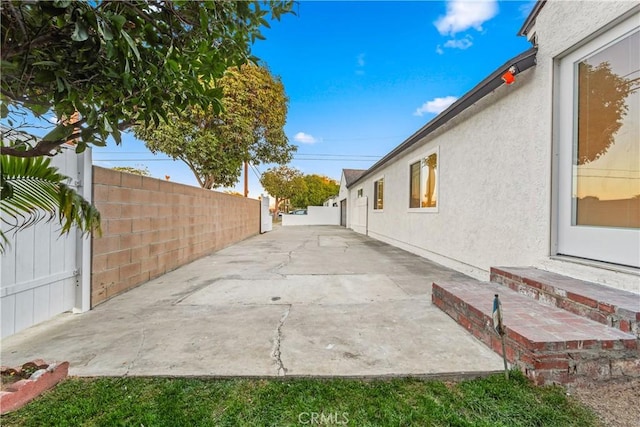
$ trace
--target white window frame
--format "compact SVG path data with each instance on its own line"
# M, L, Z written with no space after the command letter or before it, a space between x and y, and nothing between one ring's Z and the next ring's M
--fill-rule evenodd
M372 211L375 213L380 213L384 212L385 199L386 187L385 177L386 176L382 175L373 180L373 184L374 190L372 193ZM377 183L381 180L383 181L383 190L382 205L383 205L381 209L376 209L377 203L376 197L377 193L376 188Z
M622 229L587 226L577 226L572 224L573 208L573 172L572 167L573 151L575 100L575 64L585 58L605 49L617 41L637 30L638 12L577 46L567 53L556 59L555 85L554 114L554 143L557 154L557 162L554 167L557 186L554 190L554 232L551 251L553 255L562 255L637 267L640 256L640 230Z
M356 196L357 198L361 198L364 197L363 187L358 187L356 191Z
M440 193L439 189L440 183L440 173L439 171L441 163L440 151L440 147L436 146L428 150L424 151L419 155L411 158L407 163L407 196L406 203L410 206L411 194L411 166L417 162L421 161L434 153L437 155L437 164L436 179L435 194L437 195L435 207L421 207L415 208L407 207L407 211L411 213L438 213L440 204Z

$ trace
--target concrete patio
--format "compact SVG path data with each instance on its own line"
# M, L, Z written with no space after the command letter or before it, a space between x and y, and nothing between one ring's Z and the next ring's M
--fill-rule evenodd
M431 282L465 280L466 276L401 250L340 227L328 226L276 227L273 232L251 238L187 265L106 302L84 314L67 313L2 340L2 365L14 366L36 358L48 361L70 361L70 375L85 376L159 375L164 376L386 376L395 375L438 376L461 375L501 370L503 360L431 303Z

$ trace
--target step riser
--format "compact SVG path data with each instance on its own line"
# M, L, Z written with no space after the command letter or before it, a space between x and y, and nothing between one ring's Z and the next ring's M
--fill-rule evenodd
M507 334L505 338L505 350L508 362L517 367L537 384L577 384L623 377L640 377L640 360L638 356L638 340L617 340L603 341L593 340L539 343L531 341L513 331L507 323ZM492 319L433 282L432 293L432 302L496 353L502 355L501 340L492 327Z
M503 271L492 267L490 277L491 282L503 285L521 294L539 301L544 304L557 307L572 313L620 330L624 332L631 333L640 338L640 313L631 313L608 304L591 299L575 293L565 291L540 282Z

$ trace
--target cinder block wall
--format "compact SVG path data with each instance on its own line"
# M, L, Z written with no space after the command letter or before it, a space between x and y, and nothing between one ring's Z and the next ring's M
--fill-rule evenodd
M95 306L116 295L185 264L258 233L260 229L260 201L254 200L156 179L93 166L93 202L101 213L103 235L92 239L91 305Z

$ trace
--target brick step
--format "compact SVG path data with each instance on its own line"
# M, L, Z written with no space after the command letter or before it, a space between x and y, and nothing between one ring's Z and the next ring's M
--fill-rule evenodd
M492 323L492 306L495 293L499 294L503 309L504 324L506 328L506 353L508 362L519 368L530 378L539 384L573 384L628 376L640 378L640 355L636 336L554 307L548 306L494 283L470 280L462 282L444 282L432 283L432 302L444 311L477 338L502 356L501 339L494 330Z
M534 268L500 267L492 267L491 272L491 281L504 285L522 294L540 301L545 304L555 306L576 314L635 335L640 339L640 295L631 292L620 290L542 270Z

